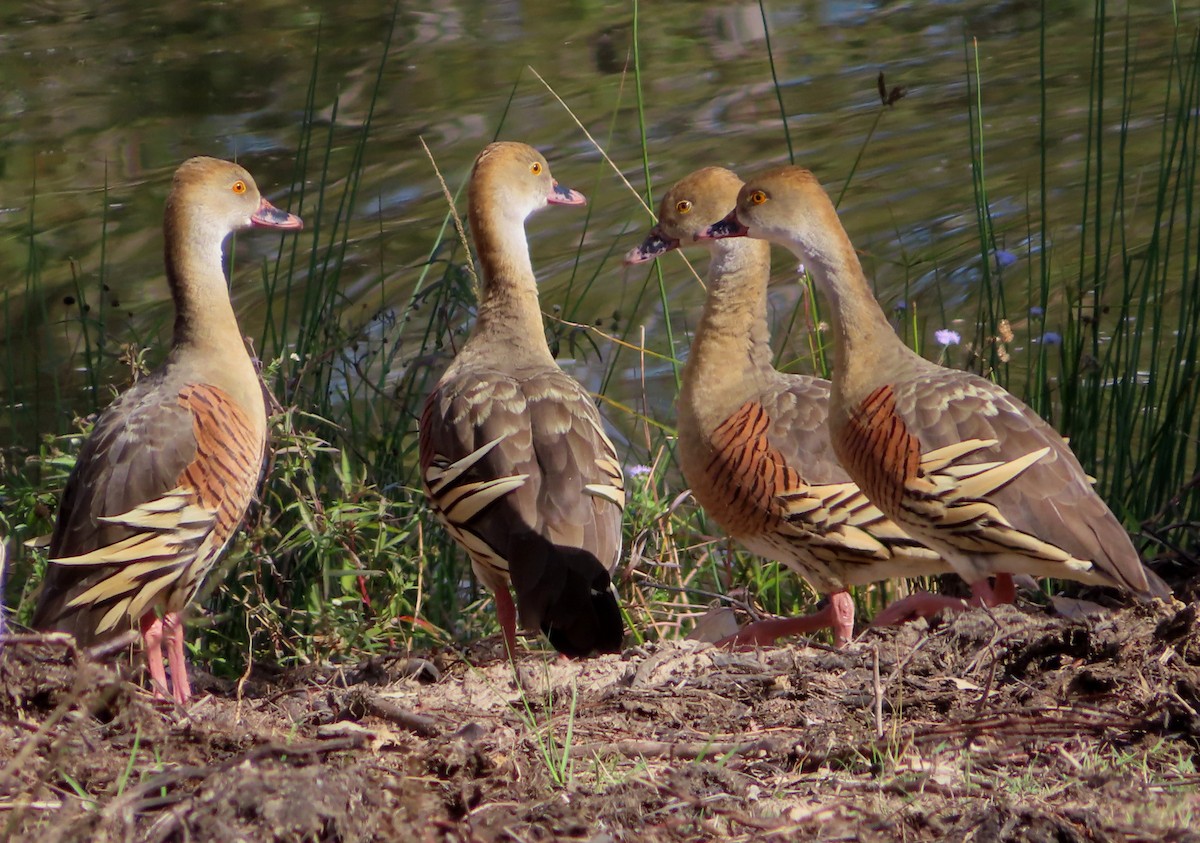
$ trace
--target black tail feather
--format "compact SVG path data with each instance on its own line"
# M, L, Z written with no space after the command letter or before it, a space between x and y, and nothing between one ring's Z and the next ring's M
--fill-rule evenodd
M598 653L619 652L623 643L624 625L620 608L607 570L593 554L578 548L554 545L536 533L528 533L512 543L513 554L509 559L510 573L522 626L542 629L556 650L570 657L583 657Z
M569 657L583 657L598 653L615 653L621 650L624 634L624 625L620 608L614 590L608 585L600 591L591 590L590 601L583 612L563 612L553 611L542 620L541 628L555 649Z

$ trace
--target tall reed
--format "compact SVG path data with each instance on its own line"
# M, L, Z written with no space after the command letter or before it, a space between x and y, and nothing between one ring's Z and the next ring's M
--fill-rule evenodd
M1161 127L1159 160L1150 168L1131 151L1138 66L1129 19L1118 36L1122 51L1111 51L1111 20L1104 0L1095 4L1083 193L1076 231L1052 231L1050 208L1056 170L1046 138L1072 133L1071 117L1049 114L1048 78L1055 72L1046 50L1046 3L1043 7L1039 53L1040 156L1035 193L1027 202L1027 238L1033 255L1025 290L1014 295L994 269L997 241L990 210L982 151L985 102L977 53L968 55L969 76L975 80L971 101L973 166L982 271L978 344L989 354L988 369L1002 382L1007 380L994 340L1014 298L1028 311L1031 358L1024 379L1024 397L1059 428L1096 481L1098 490L1132 529L1141 524L1159 543L1176 552L1196 541L1188 521L1196 516L1197 496L1185 494L1197 473L1198 441L1196 354L1200 330L1200 227L1197 218L1198 115L1200 111L1200 35L1177 27L1157 123ZM1061 335L1045 329L1061 319L1065 325Z

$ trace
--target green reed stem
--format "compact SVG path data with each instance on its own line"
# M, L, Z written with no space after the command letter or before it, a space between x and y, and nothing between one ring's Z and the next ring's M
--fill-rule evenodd
M976 350L985 366L985 373L989 373L1003 386L1007 381L1007 366L1003 367L995 345L989 341L1006 312L1001 275L993 274L992 267L996 245L986 181L983 105L982 96L982 73L977 39L971 39L968 58L968 92L974 112L973 119L969 121L971 150L972 178L980 252L980 301L976 340ZM972 70L974 82L972 87Z
M649 207L654 207L649 164L649 159L644 108L640 52L639 46L640 4L638 0L634 0L633 32L632 36L635 84L638 107L639 133L641 146L643 171L645 182L645 198ZM680 367L676 361L676 343L672 325L670 303L660 261L655 261L652 273L657 282L660 305L662 309L663 325L667 346L673 361L672 367L676 390L681 382ZM643 297L639 293L638 300Z
M765 45L775 94L779 110L784 138L788 149L789 163L795 164L794 151L789 128L787 114L783 101L782 94L772 48L770 36L770 27L764 1L759 0L758 5L763 25Z
M834 204L835 208L839 207L853 179L885 111L888 106L881 105L875 116L870 128L859 147L858 151Z

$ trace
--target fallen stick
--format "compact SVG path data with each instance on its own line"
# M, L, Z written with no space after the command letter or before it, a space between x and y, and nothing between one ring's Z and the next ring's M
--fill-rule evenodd
M688 759L692 760L715 756L745 755L752 753L774 754L792 751L795 744L794 737L766 737L751 741L676 742L630 739L604 743L577 744L571 748L571 757L610 753L631 757Z
M422 737L430 738L438 736L440 732L435 721L430 718L418 715L363 689L356 689L347 696L346 707L357 720L365 715L375 716L395 724Z

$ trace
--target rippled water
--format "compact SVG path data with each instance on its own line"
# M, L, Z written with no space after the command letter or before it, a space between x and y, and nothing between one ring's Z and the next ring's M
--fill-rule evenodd
M121 378L116 350L125 342L153 345L152 363L169 338L170 308L161 267L160 213L172 170L190 154L237 157L249 166L267 195L285 207L304 190L302 252L335 212L310 205L319 179L340 197L362 122L367 118L393 10L388 3L174 2L152 12L135 2L0 4L0 295L5 328L0 360L0 436L31 445L35 433L62 429L94 403L81 374L84 330L107 332L108 371ZM907 96L881 117L840 208L886 308L904 300L928 316L928 329L973 325L981 261L999 261L1010 279L1011 312L1023 314L1032 208L1037 208L1040 121L1038 3L856 2L768 3L771 44L796 161L814 169L834 195L840 192L880 111L876 75L907 88ZM461 184L477 151L495 135L528 141L546 151L557 179L588 194L590 208L546 211L529 226L546 305L579 322L603 321L666 354L664 315L656 293L637 300L647 270L625 271L619 257L642 236L651 219L532 70L543 76L640 192L645 190L635 78L623 72L632 41L633 7L627 3L443 2L433 10L401 8L373 114L341 282L352 320L404 304L445 219L446 203L420 139L428 144L452 190ZM745 171L788 158L758 4L643 3L638 23L649 168L655 196L694 167L717 163ZM1092 3L1048 3L1047 205L1052 234L1075 245L1081 213L1093 39ZM1154 172L1173 23L1167 2L1111 9L1110 64L1120 67L1127 19L1135 83L1128 154L1134 167ZM978 43L987 183L1002 254L980 254L970 162L968 72ZM254 266L277 255L280 240L260 234L240 238L234 297L245 333L261 337L268 312ZM665 263L670 317L681 354L703 297L699 284L673 258ZM290 183L311 83L318 118L313 149L333 148L326 176L314 154L303 185ZM637 404L641 359L624 351L614 392ZM781 284L772 299L782 334L798 295L795 285ZM655 389L648 409L669 419L670 389ZM783 359L793 359L807 347L797 325ZM1054 256L1065 278L1077 254ZM776 264L780 277L795 271L781 253Z

